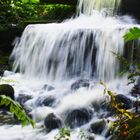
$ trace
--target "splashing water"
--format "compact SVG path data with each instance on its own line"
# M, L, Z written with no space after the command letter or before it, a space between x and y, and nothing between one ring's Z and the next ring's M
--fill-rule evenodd
M120 68L119 62L115 57L112 52L124 54L125 50L125 44L123 38L124 33L131 27L138 26L132 18L128 16L122 16L124 17L106 15L101 11L105 8L108 10L114 11L119 5L120 1L110 0L79 0L77 8L78 17L67 20L61 23L43 24L28 25L25 29L21 38L16 44L11 56L14 60L13 68L15 73L18 70L20 74L5 72L5 76L4 79L14 79L13 85L15 90L15 95L17 99L21 93L32 97L33 98L24 103L25 108L29 109L33 117L37 121L37 126L34 130L28 126L23 129L18 126L20 125L6 125L0 126L0 140L54 140L54 138L58 132L58 129L54 130L47 134L42 127L45 117L52 112L61 118L64 127L68 122L70 118L73 119L72 124L76 123L72 131L71 140L80 140L80 139L75 132L81 128L87 133L91 135L88 131L91 124L105 117L107 113L104 109L104 101L105 96L103 93L103 87L97 83L105 80L110 89L119 93L127 95L131 89L131 87L126 86L127 82L126 77L120 79L118 75ZM105 140L105 133L108 128L104 128L104 130L100 135L92 134L96 140ZM80 119L82 115L71 115L70 112L80 110L81 110L85 120ZM76 87L73 91L72 87ZM52 88L48 85L54 86ZM77 80L78 78L78 82L74 82ZM77 116L80 118L77 120ZM85 83L81 82L85 81Z

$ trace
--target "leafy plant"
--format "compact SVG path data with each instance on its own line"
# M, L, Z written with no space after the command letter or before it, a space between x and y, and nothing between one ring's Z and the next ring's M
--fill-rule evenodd
M139 114L133 113L131 111L124 109L120 108L120 103L116 102L116 93L113 92L107 89L107 86L103 83L101 81L101 85L105 86L104 87L104 93L108 95L109 95L110 99L110 101L111 107L115 109L115 113L114 116L116 119L113 123L112 121L112 126L114 133L115 131L114 135L116 135L116 138L113 139L117 140L115 139L120 140L134 140L138 139L138 137L140 134L140 119Z
M70 132L70 128L61 128L59 132L55 137L55 140L70 140L70 136L71 136Z
M122 118L125 122L125 120L132 119L134 116L135 118L135 115L129 111L125 109L122 109L122 103L118 103L117 100L117 95L116 97L117 94L112 91L108 90L106 85L102 82L101 81L101 85L105 86L104 87L104 93L110 96L110 100L111 106L115 109L115 113L117 113L113 115L116 117L118 117L120 123L124 122L122 120Z
M17 118L20 122L21 120L22 126L23 127L29 123L31 124L33 128L35 127L35 123L29 116L21 106L18 102L16 102L9 97L8 97L4 95L0 95L0 106L6 106L10 107L10 112L14 114Z
M0 3L0 30L9 28L14 27L22 27L26 26L27 23L42 22L48 22L51 20L62 20L69 16L74 10L73 6L66 5L62 4L42 4L34 1L38 1L39 0L1 0ZM33 1L35 2L33 3L32 3Z
M140 38L140 29L137 27L133 27L135 28L131 28L124 36L125 41L129 41L134 40Z

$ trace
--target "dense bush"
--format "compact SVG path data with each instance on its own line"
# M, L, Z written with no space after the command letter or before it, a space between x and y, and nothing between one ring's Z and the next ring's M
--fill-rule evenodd
M51 20L62 20L68 17L73 13L74 9L72 6L61 4L45 4L41 5L40 3L23 3L22 1L18 0L19 1L7 0L1 0L0 3L0 29L4 29L13 26L11 27L18 26L23 26L25 22L29 21L32 22L38 22L40 21L47 22Z

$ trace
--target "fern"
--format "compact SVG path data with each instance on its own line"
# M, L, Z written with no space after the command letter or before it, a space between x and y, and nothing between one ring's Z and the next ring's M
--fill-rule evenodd
M7 106L11 107L10 108L10 110L9 111L14 114L17 118L17 119L21 121L22 125L22 127L23 127L29 123L31 124L33 128L35 127L35 123L29 116L21 106L18 102L16 102L9 97L8 97L4 95L0 95L0 106L4 106L2 105Z
M127 32L124 36L125 41L129 41L133 40L138 39L140 38L140 29L137 27L133 27L135 28L132 28L128 31L130 32Z

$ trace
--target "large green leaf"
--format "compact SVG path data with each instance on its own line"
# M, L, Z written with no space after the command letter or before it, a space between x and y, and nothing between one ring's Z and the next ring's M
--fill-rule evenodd
M138 39L140 38L140 29L137 27L133 27L135 28L132 28L128 31L130 32L127 32L124 36L125 41L128 41Z

